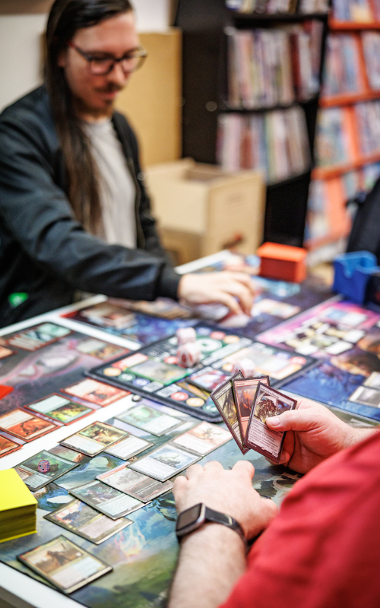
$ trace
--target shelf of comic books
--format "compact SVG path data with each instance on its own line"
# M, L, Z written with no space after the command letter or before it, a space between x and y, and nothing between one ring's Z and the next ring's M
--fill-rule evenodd
M333 25L352 27L353 26L364 27L369 27L374 23L380 23L380 4L379 0L333 0L332 5L332 18L331 20Z
M295 0L225 0L226 7L237 14L242 17L248 17L253 15L256 17L275 17L279 15L283 18L287 16L301 16L315 14L320 15L328 12L329 4L329 0Z

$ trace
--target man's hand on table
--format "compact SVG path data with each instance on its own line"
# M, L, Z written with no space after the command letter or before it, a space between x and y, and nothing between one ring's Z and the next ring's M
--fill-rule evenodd
M244 313L249 315L252 307L255 293L253 282L246 273L224 271L223 272L192 274L186 274L181 278L178 289L178 297L183 300L188 304L195 304L220 303L225 305L234 313L239 314Z
M214 461L206 463L204 467L198 464L193 465L186 471L186 477L180 476L175 480L173 490L177 511L180 512L202 502L211 508L234 517L241 525L245 533L246 538L250 539L256 536L267 527L278 511L277 507L273 501L261 497L252 487L252 479L254 475L254 468L252 464L246 461L239 461L229 470L225 470L219 462Z
M327 408L321 404L311 400L303 398L298 401L297 409L285 412L279 416L268 417L266 423L269 429L275 431L287 431L284 442L280 463L285 465L300 473L306 473L319 463L343 449L348 447L360 441L370 434L374 432L374 429L353 428L341 420Z

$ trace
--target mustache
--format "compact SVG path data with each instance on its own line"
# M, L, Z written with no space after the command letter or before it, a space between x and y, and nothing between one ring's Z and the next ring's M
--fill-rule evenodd
M101 93L110 93L117 92L123 90L124 87L116 84L111 83L107 85L108 86L97 88L96 90Z

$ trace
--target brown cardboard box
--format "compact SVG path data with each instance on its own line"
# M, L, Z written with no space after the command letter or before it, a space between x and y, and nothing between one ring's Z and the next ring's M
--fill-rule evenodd
M242 253L254 253L262 241L265 199L265 188L263 179L260 173L252 171L241 171L233 174L228 173L213 165L199 164L190 159L183 159L178 161L149 167L147 173L149 191L151 196L154 214L158 220L160 231L164 246L174 254L176 263L181 264L226 248L233 248Z

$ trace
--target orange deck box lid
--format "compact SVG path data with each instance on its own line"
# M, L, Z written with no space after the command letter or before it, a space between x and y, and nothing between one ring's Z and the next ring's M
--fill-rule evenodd
M257 250L257 255L261 258L269 258L293 262L301 262L306 258L307 252L305 249L297 247L280 244L276 243L267 242L260 246Z

